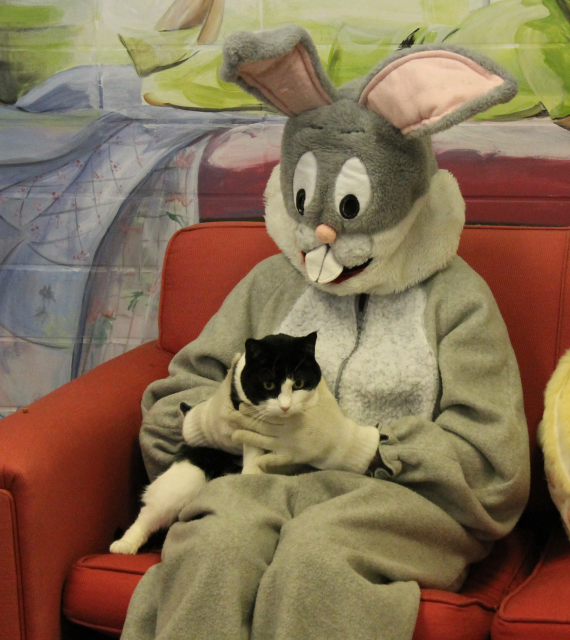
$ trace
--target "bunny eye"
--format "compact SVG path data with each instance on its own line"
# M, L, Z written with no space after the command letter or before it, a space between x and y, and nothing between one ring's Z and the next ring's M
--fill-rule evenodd
M347 194L341 201L339 207L340 212L342 217L346 219L351 219L355 218L358 214L360 210L360 204L358 198L352 194Z
M337 210L344 219L352 219L365 209L369 202L371 194L371 186L369 177L363 162L354 156L345 162L336 180L334 198L335 196L335 205Z
M306 197L306 193L304 189L299 189L297 192L295 201L297 210L298 211L300 215L304 215L304 209Z
M306 152L300 159L295 169L293 180L293 196L296 209L300 215L304 215L305 210L312 200L315 190L317 174L317 161L315 155L311 152Z

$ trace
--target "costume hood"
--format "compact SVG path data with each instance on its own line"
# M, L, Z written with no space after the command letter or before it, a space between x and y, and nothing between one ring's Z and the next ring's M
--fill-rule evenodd
M266 220L269 233L294 266L316 287L338 295L361 293L385 294L405 290L446 266L456 253L463 224L465 206L455 179L446 171L438 170L429 135L446 129L498 103L510 100L517 93L516 81L507 71L483 55L457 47L419 46L397 51L366 77L335 89L322 67L309 33L298 27L292 26L258 33L239 32L226 39L221 77L238 85L288 116L283 135L280 166L274 170L266 189Z

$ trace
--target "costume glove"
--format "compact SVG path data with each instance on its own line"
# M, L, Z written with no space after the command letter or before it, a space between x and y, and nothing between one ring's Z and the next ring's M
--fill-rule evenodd
M186 414L183 422L182 433L185 442L192 446L201 446L222 449L231 453L241 453L242 447L232 440L232 434L239 425L232 418L237 414L231 401L231 387L235 366L241 355L236 354L225 378L211 398L196 405Z
M234 431L232 438L235 443L254 446L269 452L257 460L257 464L263 471L271 467L292 464L309 464L319 469L333 469L364 473L377 452L379 444L379 430L373 426L362 426L345 416L322 378L317 389L318 396L315 404L302 413L290 417L279 424L259 420L249 414L247 405L240 405L240 411L235 413L235 420L244 428Z

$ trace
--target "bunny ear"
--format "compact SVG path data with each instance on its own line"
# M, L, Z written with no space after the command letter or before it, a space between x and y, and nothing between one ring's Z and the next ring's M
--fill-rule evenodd
M457 47L437 48L422 46L400 52L390 58L369 78L360 98L360 103L383 117L411 138L442 131L471 117L499 103L506 102L516 95L517 87L516 80L504 69L486 57Z
M237 83L242 88L262 101L272 105L288 116L296 115L332 103L336 98L336 91L322 67L315 47L308 32L301 28L292 26L275 30L257 33L239 32L229 37L224 44L224 61L219 73L223 80Z

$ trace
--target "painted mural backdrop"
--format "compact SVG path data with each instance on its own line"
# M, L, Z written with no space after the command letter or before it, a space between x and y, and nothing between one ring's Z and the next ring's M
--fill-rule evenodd
M16 410L98 364L156 336L161 263L168 240L177 229L205 220L263 218L262 188L278 158L283 118L265 111L247 94L218 78L223 37L238 29L256 30L293 22L310 30L326 70L337 85L364 74L392 51L416 43L454 43L480 50L500 62L516 76L520 89L516 99L433 139L439 163L456 173L468 202L468 217L475 222L545 224L570 224L570 190L567 184L570 144L570 0L398 0L362 0L356 4L340 0L3 0L0 6L0 417ZM502 219L485 220L483 204L488 197L503 198Z

